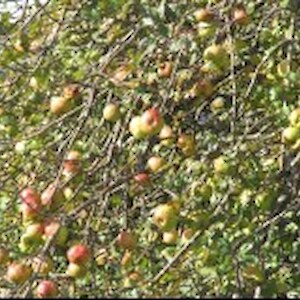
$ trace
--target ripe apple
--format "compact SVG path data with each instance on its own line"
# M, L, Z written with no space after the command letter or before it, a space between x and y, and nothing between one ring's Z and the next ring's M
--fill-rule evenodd
M162 158L158 156L153 156L149 158L147 162L147 165L150 170L155 173L156 172L158 172L165 164L165 160Z
M153 221L156 226L163 231L170 231L172 230L176 227L177 223L177 214L173 206L167 203L165 204L161 204L157 206L154 210L153 217Z
M71 108L71 104L70 100L64 97L60 96L53 96L50 100L50 112L56 115L59 115L67 112Z
M136 174L134 177L135 183L136 181L139 185L144 186L149 185L150 181L150 178L148 174L144 172L143 172Z
M129 124L129 130L131 134L132 134L135 139L141 139L145 137L146 135L142 130L142 124L141 126L142 121L141 116L134 116L131 120Z
M6 264L9 260L9 254L7 249L3 247L0 247L0 266L2 266Z
M44 226L44 239L47 239L51 238L54 234L56 234L55 241L55 243L59 246L63 246L66 244L68 237L68 230L65 226L61 226L61 225L58 221L51 219L47 220L46 219Z
M295 108L297 109L294 109L291 113L289 117L290 124L293 126L296 126L300 124L300 108Z
M132 250L136 245L136 240L134 236L131 231L122 230L119 234L117 238L117 242L120 247L124 249L127 249Z
M31 265L34 272L38 273L42 275L48 275L54 268L54 264L50 257L46 256L42 257L34 257Z
M23 263L13 262L8 267L6 275L8 281L9 281L16 284L21 284L25 282L30 276L32 272L31 268Z
M162 236L163 243L168 244L176 244L176 243L178 236L178 231L176 229L172 229L174 230L167 232L163 232L163 238Z
M65 198L63 193L61 189L54 183L51 183L43 192L41 195L41 201L42 205L46 206L51 209L55 209L64 202Z
M163 63L161 63L158 67L158 75L159 77L163 77L167 78L171 76L172 71L173 67L171 62L167 61Z
M141 127L141 131L145 133L148 136L152 136L160 132L164 124L163 118L160 114L159 110L156 108L150 108L143 113L141 117L140 125Z
M85 245L81 244L77 244L73 246L67 251L67 258L70 263L78 264L79 265L86 264L90 259L90 252L89 248Z
M53 298L57 296L58 294L58 290L56 285L53 281L49 280L42 280L37 287L36 292L37 297L42 298Z
M29 187L27 188L26 188L21 191L19 196L20 196L22 203L26 204L27 205L33 210L39 211L41 207L41 201L40 196L36 190L30 187Z
M247 25L249 22L249 17L244 7L239 7L235 9L233 15L233 21L239 25Z
M70 263L67 268L66 273L69 276L73 278L81 278L85 276L87 272L87 268L83 265L79 265L74 263Z
M103 110L103 118L108 121L113 122L115 122L120 119L121 114L120 111L119 106L113 103L110 103L106 105Z
M68 100L76 98L79 94L79 88L78 86L74 84L71 84L64 87L63 94L63 98L67 99Z
M82 156L80 152L75 150L71 150L67 155L67 156L63 163L63 174L67 177L74 176L74 175L79 173L81 168L81 164Z
M289 126L283 130L282 135L283 142L289 144L287 143L292 143L296 142L299 137L300 139L300 129L297 127Z
M194 16L197 22L208 22L210 21L214 18L214 14L210 9L206 8L200 8L202 9L198 9L194 14Z

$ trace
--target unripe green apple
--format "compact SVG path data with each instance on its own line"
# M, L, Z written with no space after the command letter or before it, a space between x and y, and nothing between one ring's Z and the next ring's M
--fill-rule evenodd
M295 108L297 109L294 109L291 113L289 117L290 124L293 126L296 126L300 124L300 108Z
M74 263L70 263L67 268L66 273L69 276L73 278L82 278L86 275L87 271L87 269L85 265L79 265Z
M283 142L288 144L289 143L293 143L297 141L297 140L300 136L300 129L297 127L289 126L283 130L282 135Z
M50 100L50 112L56 115L59 115L67 112L71 108L71 104L70 99L64 98L66 97L57 96L53 96Z
M178 236L178 232L175 228L174 230L167 232L163 232L163 238L162 236L163 243L168 244L176 244Z
M146 135L144 131L143 133L141 122L142 124L142 121L141 116L136 116L132 118L129 124L129 130L131 134L132 134L135 139L141 139L145 137L146 137Z
M153 156L149 158L147 162L147 167L154 173L159 171L165 164L165 160L162 158L158 156Z
M216 112L222 109L225 105L225 101L223 97L218 97L216 98L211 102L210 107L213 112Z
M9 281L16 284L21 284L25 282L30 276L32 272L31 268L23 263L13 262L8 267L6 275L8 281Z
M30 224L26 229L24 234L22 235L21 240L25 243L23 244L28 245L41 244L43 241L42 236L44 232L44 227L42 223L33 223L35 224Z
M167 125L164 125L161 130L159 135L160 141L161 139L161 144L168 146L172 145L173 141L174 141L174 137L173 132L171 127Z
M193 136L185 134L181 134L178 138L177 143L178 148L182 151L184 155L189 156L194 155L196 151L196 146L195 141Z
M217 26L215 24L206 22L200 22L197 26L197 32L200 39L203 39L211 37L216 34Z
M290 72L291 71L290 62L287 60L282 60L277 66L277 74L281 77L285 78Z
M217 44L213 44L205 49L203 55L204 60L207 61L211 61L215 63L218 66L222 68L228 67L230 62L229 56L225 48L221 45Z
M174 229L176 227L178 218L177 213L173 206L167 203L165 204L161 204L157 206L154 210L153 217L153 221L156 226L161 230L164 231L170 231Z
M110 103L106 105L103 110L103 118L106 120L111 122L115 122L120 119L121 115L120 111L119 106L113 103Z
M223 156L220 156L213 161L214 169L216 174L229 174L231 171L231 166L228 160L228 158L222 155Z

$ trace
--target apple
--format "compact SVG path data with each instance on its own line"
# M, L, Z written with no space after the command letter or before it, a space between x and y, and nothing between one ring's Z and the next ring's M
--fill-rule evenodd
M85 276L87 272L87 268L83 265L79 265L74 263L70 263L67 268L66 273L69 276L73 278L81 278Z
M148 174L144 172L143 172L136 174L134 177L135 182L142 186L150 185L149 184L150 182L150 178Z
M50 112L56 115L60 115L69 111L71 107L71 103L70 100L61 96L53 96L50 100Z
M159 134L159 137L161 141L161 145L162 144L166 146L170 146L173 142L174 138L172 128L168 125L164 125L161 130Z
M74 84L71 84L64 87L63 94L63 98L67 100L73 99L77 97L79 94L79 88L78 86Z
M46 240L50 238L56 233L55 242L58 246L63 246L66 244L68 237L68 230L65 226L61 226L61 224L57 221L52 219L48 219L50 220L45 221L44 228L44 239L46 239Z
M162 118L158 109L156 108L150 108L143 113L141 117L140 125L141 127L141 131L145 133L148 136L152 136L160 132L164 124L163 118Z
M291 113L289 117L290 124L293 126L295 126L300 125L300 108L295 108L297 109L294 109Z
M49 280L44 280L40 282L37 287L36 292L37 297L42 298L53 298L57 296L58 294L58 290L56 285L53 281Z
M54 268L54 264L50 257L46 256L42 257L34 257L31 265L34 272L38 273L42 275L47 275L51 272L52 272Z
M224 68L229 66L230 61L229 56L226 50L222 45L218 44L213 44L205 49L203 53L203 57L205 61L211 61L214 63L219 67Z
M0 247L0 266L2 266L6 264L9 260L9 254L7 249L3 247Z
M158 156L153 156L149 158L147 162L147 167L154 173L159 171L165 164L165 160L162 158Z
M217 26L214 24L206 22L199 22L197 26L197 32L200 39L203 39L211 37L216 34Z
M16 284L21 284L28 280L28 279L31 275L32 271L30 267L22 263L14 262L13 261L8 267L6 275L8 281L9 281Z
M141 274L139 272L135 271L133 272L132 272L125 278L124 283L124 287L132 287L132 286L137 284L142 278Z
M242 6L235 9L233 15L233 20L236 24L241 25L247 25L249 22L249 17L244 7L243 8Z
M172 71L173 67L171 62L167 61L163 63L161 63L158 67L158 75L159 77L163 77L167 78L171 76Z
M135 248L136 244L136 240L134 236L130 231L122 230L119 234L117 238L117 242L120 247L124 249L128 249L130 250L134 248Z
M36 90L34 91L38 90L39 86L38 82L36 78L37 77L31 77L29 82L29 86L34 90Z
M213 163L214 167L214 170L216 174L229 174L231 169L231 167L228 161L228 158L222 155L215 159L214 159Z
M163 243L168 244L176 244L176 243L178 236L178 231L175 229L171 230L173 231L163 232L163 238L162 236Z
M223 97L218 97L216 98L211 102L210 107L213 112L215 112L221 110L225 105L225 101Z
M194 230L190 228L186 228L188 229L183 230L181 237L182 242L185 243L189 241L192 237L194 233Z
M177 143L178 148L182 151L184 155L189 156L193 155L196 151L196 146L195 141L193 136L185 134L181 134L178 138Z
M129 124L129 130L132 135L135 139L141 139L145 137L146 135L142 130L142 124L141 126L142 121L141 116L134 116L131 120Z
M70 263L78 264L79 265L86 264L90 259L90 251L88 247L86 245L82 244L75 244L77 245L73 245L67 252L67 258Z
M207 22L211 21L214 17L214 13L210 10L207 8L201 8L203 9L198 9L194 14L194 16L197 22Z
M97 255L95 260L98 266L104 266L106 264L108 257L109 254L106 248L101 248Z
M42 205L49 207L51 209L55 209L60 206L59 205L63 204L63 203L65 199L64 194L60 188L55 184L57 183L51 183L43 192L41 195L41 201Z
M119 106L113 103L110 103L106 105L103 110L103 118L108 121L113 122L115 122L120 119L121 113L120 115L120 111Z
M25 231L26 232L22 235L21 239L24 243L26 245L40 244L43 240L42 238L44 231L44 225L41 223L35 223L28 225L28 226Z
M290 62L287 60L282 60L277 66L277 72L278 76L282 77L283 78L284 78L290 73L291 69Z
M167 203L165 204L161 204L157 206L154 210L153 217L153 221L154 223L160 230L165 231L170 231L174 229L176 227L177 223L177 213L173 206Z
M296 142L299 137L300 139L300 129L297 127L289 126L283 130L282 135L283 142L289 144L287 143L292 143Z
M67 154L66 158L63 163L63 174L67 177L73 176L77 174L78 174L81 168L81 164L82 156L80 152L75 150L72 150Z
M27 187L21 191L19 195L21 199L22 202L29 206L34 210L40 210L41 206L41 201L39 193L34 189L30 187Z
M208 97L212 95L213 93L214 88L210 80L204 79L195 83L189 92L189 96L193 98L200 96Z

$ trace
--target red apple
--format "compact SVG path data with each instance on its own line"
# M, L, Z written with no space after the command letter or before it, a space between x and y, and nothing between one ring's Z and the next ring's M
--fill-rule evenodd
M76 174L80 171L81 165L81 161L82 157L80 152L75 150L71 150L67 155L67 156L63 163L63 168L64 168L63 172L65 176L71 176Z
M80 244L79 244L72 246L67 252L67 258L70 263L78 264L79 265L86 264L90 259L90 251L86 245Z
M54 234L56 234L55 241L56 244L60 246L64 246L67 240L68 236L68 230L65 226L61 226L61 224L57 221L52 219L48 219L44 224L45 228L44 233L44 238L47 239L51 238Z
M122 248L125 249L133 249L136 245L136 240L134 236L130 231L122 230L119 234L117 240L118 245Z
M49 280L42 280L37 287L36 292L37 297L42 298L52 298L58 295L58 290L56 285L53 281Z
M144 172L141 172L134 176L134 180L140 185L145 186L149 184L150 183L150 179L148 174Z
M20 284L25 282L30 276L32 271L31 268L26 265L22 263L20 263L14 262L10 264L7 270L6 276L8 280L9 281L16 284Z
M142 114L140 124L142 132L144 132L147 136L151 136L156 134L159 133L162 128L164 124L163 118L160 114L159 110L156 108L151 108L147 110Z

